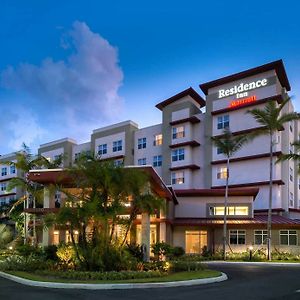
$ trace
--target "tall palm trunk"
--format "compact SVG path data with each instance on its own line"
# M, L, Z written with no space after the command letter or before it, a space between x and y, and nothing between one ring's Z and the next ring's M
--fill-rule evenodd
M226 260L226 253L227 235L227 213L228 199L228 195L229 177L229 155L227 158L227 169L226 180L225 193L224 210L224 217L223 234L223 259Z
M273 181L273 133L271 130L270 135L270 172L269 191L269 204L268 211L267 230L267 259L269 260L273 259L271 257L271 235L272 215L272 193L273 187L272 189Z

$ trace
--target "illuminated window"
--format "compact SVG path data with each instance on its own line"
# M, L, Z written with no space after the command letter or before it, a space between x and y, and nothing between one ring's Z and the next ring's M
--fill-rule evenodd
M267 230L255 230L254 233L254 243L257 245L267 244Z
M223 116L219 116L217 119L217 129L221 129L228 128L229 126L229 115L225 115Z
M162 134L158 134L154 136L154 140L153 144L154 146L158 146L162 145L163 139Z
M6 176L7 174L7 167L2 167L1 170L1 174L2 176Z
M295 230L280 230L280 234L279 232L280 238L280 244L283 245L297 245L297 231Z
M151 224L150 227L150 245L155 244L157 241L157 228L156 224ZM142 228L140 224L139 223L136 227L136 242L139 246L140 245L142 244Z
M242 245L246 244L246 231L244 230L230 230L229 235L229 241L231 245Z
M142 138L139 138L138 141L138 149L142 149L146 148L146 137Z
M98 155L102 155L107 154L107 144L100 144L102 145L98 145Z
M227 177L228 171L227 173L227 169L226 167L222 167L218 170L217 175L217 179L226 179Z
M138 165L146 165L146 158L140 158L142 159L138 159Z
M153 159L153 166L155 167L162 166L162 155L156 155L158 156L154 156Z
M171 175L171 179L172 185L177 184L183 184L184 182L184 172L173 172Z
M174 139L183 138L185 135L185 130L184 126L179 126L177 127L173 127L172 130L172 138Z
M177 161L184 160L185 156L185 152L184 148L179 148L181 149L172 150L172 161Z
M58 245L60 241L59 240L59 231L57 230L56 229L53 233L53 243L54 245Z
M117 140L119 141L114 141L113 144L113 152L123 151L122 150L122 140Z
M201 254L202 252L203 247L207 246L207 231L186 231L185 234L185 252L188 254Z
M69 230L67 230L65 234L65 242L68 243L72 243L72 240L71 235ZM78 243L79 235L79 234L78 230L74 230L73 233L73 235L75 243Z
M227 215L230 216L248 216L249 212L249 207L247 206L228 206L227 209ZM224 214L224 206L213 206L209 208L209 214L212 216L223 216Z

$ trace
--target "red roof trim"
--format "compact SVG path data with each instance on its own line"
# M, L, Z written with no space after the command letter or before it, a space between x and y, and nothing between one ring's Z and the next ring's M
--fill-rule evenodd
M262 153L264 154L260 154L235 158L230 159L230 163L242 161L257 159L270 157L270 153ZM213 161L212 160L211 165L215 165L222 164L226 163L226 159L222 160ZM279 156L283 153L280 151L273 153L273 156Z
M184 189L180 190L174 190L174 191L178 197L198 197L213 196L217 196L224 197L225 193L225 189ZM256 197L259 191L259 188L242 188L244 189L238 188L240 189L229 189L229 196L251 196Z
M8 194L4 194L0 195L0 198L9 196L16 195L16 193L6 193Z
M193 124L199 123L201 122L199 118L195 116L193 116L188 118L172 121L168 124L170 124L172 126L184 123L189 122Z
M170 169L168 170L173 171L187 169L195 170L200 169L200 166L199 166L195 164L189 164L191 165L186 165L175 167L168 168Z
M156 107L161 110L168 105L184 97L189 95L190 96L201 106L199 107L204 107L206 104L204 99L191 87L187 89L165 100L157 104Z
M284 66L282 59L275 61L253 68L237 73L227 76L205 83L199 85L204 94L207 95L209 89L218 86L235 81L251 76L272 70L275 70L279 80L282 86L285 87L288 92L291 88L289 82Z
M282 95L275 95L277 96L273 96L252 102L248 103L247 104L231 108L226 108L214 111L211 112L211 115L216 115L225 113L233 111L238 110L245 108L262 104L266 103L270 101L277 101L278 103L282 103L283 99Z
M169 148L172 148L170 149L174 148L188 146L195 147L200 146L200 143L194 140L185 142L174 144L169 145Z
M245 183L241 184L237 184L229 185L230 188L236 188L249 187L256 186L269 185L269 181L258 181L260 182ZM286 184L281 180L273 180L273 184L284 185ZM212 189L223 189L226 187L224 186L212 186Z

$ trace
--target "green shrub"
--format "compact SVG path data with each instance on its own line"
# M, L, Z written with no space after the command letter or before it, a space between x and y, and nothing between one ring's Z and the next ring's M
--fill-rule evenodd
M51 269L52 265L50 262L46 262L40 258L39 258L32 256L27 256L11 255L11 256L0 262L0 270L3 271L27 271L31 272L37 270L42 270Z
M300 261L300 255L298 255L291 253L287 251L283 251L275 250L274 252L273 250L271 255L273 260L290 261Z
M162 260L164 256L169 256L171 255L172 247L168 244L164 242L157 242L151 246L152 250L151 250L152 252L155 256L157 260Z
M49 276L62 279L81 280L120 280L137 279L146 278L161 277L167 274L159 271L123 271L115 272L117 271L109 272L88 272L68 270L63 272L61 271L46 271L40 270L34 273L44 276Z
M58 249L56 245L48 245L50 246L45 246L43 249L43 256L45 260L51 260L56 261L58 260L57 251Z
M139 245L137 245L132 243L130 244L126 244L127 250L131 256L132 256L138 260L138 261L142 262L143 260L143 254L142 247Z
M0 249L2 249L6 247L13 239L13 230L9 226L2 224L0 224Z
M26 257L33 256L40 256L41 254L42 253L40 248L35 247L28 244L24 244L22 245L18 245L16 248L17 253L22 256Z
M72 246L63 244L57 248L56 254L58 258L62 264L62 267L69 268L74 268L75 264L75 252Z
M188 272L195 271L205 270L206 266L199 262L187 261L174 261L170 263L170 271L173 272L179 272L188 271Z

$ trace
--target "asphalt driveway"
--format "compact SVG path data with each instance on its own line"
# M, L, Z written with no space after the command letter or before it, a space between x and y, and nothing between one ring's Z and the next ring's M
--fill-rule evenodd
M84 290L73 290L38 288L26 286L1 278L0 279L0 300L12 300L37 300L86 299L91 300L95 299L99 300L106 299L112 300L116 299L129 300L157 300L180 299L184 300L193 299L227 300L238 299L244 300L253 299L296 299L300 300L300 293L295 291L300 290L300 267L278 266L236 265L218 263L210 266L211 268L223 271L228 275L229 279L224 282L199 286L175 288L143 289L135 290L100 290L96 291Z

